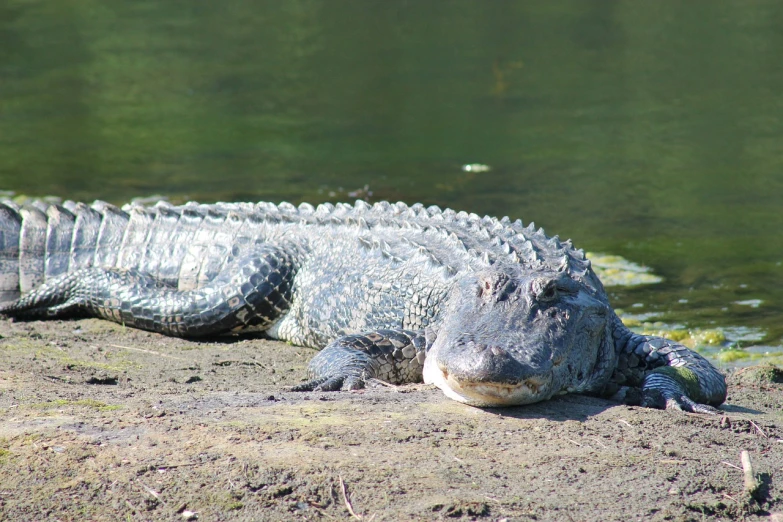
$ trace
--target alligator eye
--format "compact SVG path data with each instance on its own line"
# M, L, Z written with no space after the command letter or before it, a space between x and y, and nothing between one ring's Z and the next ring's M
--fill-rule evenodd
M558 294L557 286L554 282L550 282L540 291L537 297L539 301L551 301L557 298Z
M477 296L481 298L484 298L491 295L492 291L492 287L491 283L487 280L486 280L479 284Z

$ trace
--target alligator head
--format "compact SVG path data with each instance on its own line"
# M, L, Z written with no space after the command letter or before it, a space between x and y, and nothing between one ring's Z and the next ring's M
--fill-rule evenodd
M608 304L599 299L587 285L570 277L566 272L544 271L526 271L518 265L493 266L483 271L466 275L460 279L435 331L436 337L428 353L424 367L424 381L439 386L449 398L475 406L506 406L532 403L548 399L559 393L592 391L603 384L616 366L611 328L613 313Z

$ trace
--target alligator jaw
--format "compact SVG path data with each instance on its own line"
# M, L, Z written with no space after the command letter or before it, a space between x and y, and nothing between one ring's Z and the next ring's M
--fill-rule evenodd
M442 390L446 396L452 399L472 406L483 407L504 407L534 403L546 399L549 395L541 396L541 390L548 388L544 380L533 377L516 384L458 381L435 362L435 354L430 352L425 362L423 372L424 383L433 384Z

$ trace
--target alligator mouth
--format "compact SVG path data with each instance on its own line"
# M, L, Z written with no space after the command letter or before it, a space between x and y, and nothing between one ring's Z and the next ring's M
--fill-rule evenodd
M446 370L439 367L427 369L425 364L425 382L434 384L442 390L447 397L469 405L483 407L497 407L521 405L539 402L549 397L544 392L548 383L546 379L535 377L528 378L518 383L502 383L461 381L456 379Z

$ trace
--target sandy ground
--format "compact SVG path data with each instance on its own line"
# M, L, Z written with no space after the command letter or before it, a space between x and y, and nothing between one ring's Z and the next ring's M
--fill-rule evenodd
M586 396L568 396L536 405L505 409L475 409L446 399L439 390L419 385L344 393L291 393L285 388L302 381L311 350L256 338L224 337L197 342L168 338L97 320L14 323L2 318L0 328L0 519L6 520L508 520L690 520L717 519L783 520L783 386L781 373L746 370L732 376L725 416L705 416L630 407ZM746 488L740 455L744 449L750 456L757 487Z

